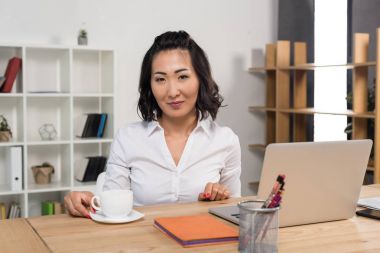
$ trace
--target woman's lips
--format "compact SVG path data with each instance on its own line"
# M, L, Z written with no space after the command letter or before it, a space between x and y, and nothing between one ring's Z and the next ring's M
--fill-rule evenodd
M180 108L183 103L183 101L176 101L168 103L173 109L180 109Z

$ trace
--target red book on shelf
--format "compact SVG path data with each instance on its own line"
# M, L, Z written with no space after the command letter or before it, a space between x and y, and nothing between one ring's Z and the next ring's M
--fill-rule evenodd
M14 82L16 78L17 74L21 68L21 59L17 57L12 57L8 62L8 64L4 75L5 79L0 89L0 92L6 93L10 93L12 89Z

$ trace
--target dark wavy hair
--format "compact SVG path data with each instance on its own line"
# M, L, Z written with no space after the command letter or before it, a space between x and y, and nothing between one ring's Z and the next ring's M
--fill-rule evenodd
M218 111L222 104L223 98L219 93L219 89L211 74L211 68L205 53L190 36L187 32L183 31L174 32L170 31L162 34L156 37L153 44L149 49L145 55L142 64L139 85L139 91L140 95L138 103L138 110L141 114L142 119L145 121L149 121L156 120L162 116L162 111L159 107L153 94L151 87L152 64L154 56L160 52L166 50L171 50L175 49L188 50L190 55L192 64L199 81L199 89L196 104L197 115L201 115L201 120L206 118L210 115L214 121L218 112Z

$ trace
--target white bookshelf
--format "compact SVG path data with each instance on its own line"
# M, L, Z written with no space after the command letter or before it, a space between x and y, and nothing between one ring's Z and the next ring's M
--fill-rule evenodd
M115 131L114 126L114 105L115 69L116 56L114 49L104 48L99 48L59 46L20 45L0 44L0 76L4 73L9 59L16 56L22 58L22 71L18 74L11 93L0 93L0 113L6 117L13 133L13 139L9 142L0 142L0 202L4 202L7 206L12 202L18 202L22 209L21 213L23 217L37 216L41 214L41 202L46 200L63 201L63 197L71 190L95 190L95 182L82 183L75 180L76 162L87 156L101 155L108 156L109 151ZM7 170L5 154L8 149L14 146L21 146L23 150L23 186L21 191L12 191L7 182ZM83 129L83 118L86 113L108 113L107 123L103 138L88 138L84 139L76 137ZM44 162L48 162L54 166L55 172L52 176L52 183L45 185L35 184L31 168ZM42 141L37 130L45 123L50 123L54 125L57 131L57 137L51 141Z

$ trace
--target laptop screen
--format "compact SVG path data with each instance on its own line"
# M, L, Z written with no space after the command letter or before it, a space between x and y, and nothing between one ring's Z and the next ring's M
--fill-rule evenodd
M356 208L356 204L359 197L361 187L367 166L372 144L372 140L352 140L348 141L315 142L285 143L270 144L266 149L258 194L258 199L265 199L271 190L278 174L286 174L286 184L280 211L280 226L288 226L305 224L349 218L353 216Z
M372 140L355 140L351 141L314 142L269 144L266 150L257 199L265 200L270 192L276 179L279 174L286 174L285 190L282 196L280 212L280 227L314 223L344 219L352 217L356 209L356 205L360 192L372 145ZM236 205L210 208L209 212L237 224L239 220L239 210Z

